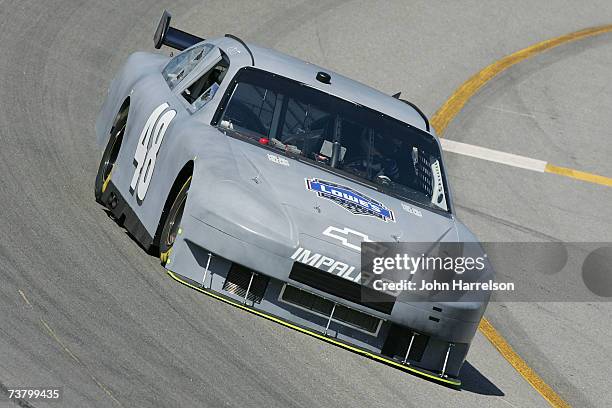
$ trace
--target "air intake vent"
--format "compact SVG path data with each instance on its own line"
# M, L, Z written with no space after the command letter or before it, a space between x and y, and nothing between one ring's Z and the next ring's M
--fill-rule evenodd
M363 287L359 284L301 263L295 262L288 278L306 285L349 301L366 306L372 309L385 313L390 314L394 304L395 298L392 296L367 287ZM367 298L377 301L362 301L362 289Z
M411 329L396 324L392 324L381 352L384 355L401 360L405 359L411 339L414 333ZM422 334L415 334L413 342L408 358L410 360L419 362L421 360L430 337Z
M281 299L284 301L321 315L327 317L331 314L334 302L311 293L302 290L289 285L285 285ZM333 320L349 325L373 334L377 333L381 320L375 317L347 307L337 304L333 315Z
M226 291L237 295L244 298L248 289L248 300L255 303L260 303L263 297L269 281L269 277L257 274L252 275L253 271L240 265L234 263L230 269L222 289ZM253 275L253 280L249 289L249 284Z

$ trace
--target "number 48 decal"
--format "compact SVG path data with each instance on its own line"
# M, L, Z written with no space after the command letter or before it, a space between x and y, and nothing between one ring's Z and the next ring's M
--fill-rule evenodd
M143 201L147 192L150 183L159 149L170 122L172 121L176 114L175 110L165 110L169 107L168 103L163 103L154 110L149 117L142 131L137 144L134 159L136 167L130 186L131 190L136 191L138 200Z

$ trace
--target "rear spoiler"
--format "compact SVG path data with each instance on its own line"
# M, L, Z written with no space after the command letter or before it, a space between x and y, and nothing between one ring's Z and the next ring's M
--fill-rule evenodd
M166 10L164 10L154 35L154 45L156 49L160 49L162 45L164 45L181 51L197 43L204 41L204 39L170 26L171 14Z
M180 30L170 26L171 15L166 9L164 11L154 35L154 47L159 50L163 44L164 45L181 51L205 40L205 39ZM239 38L231 34L225 34L225 38L230 38L240 43L247 51L251 59L251 65L255 66L253 53L245 42Z

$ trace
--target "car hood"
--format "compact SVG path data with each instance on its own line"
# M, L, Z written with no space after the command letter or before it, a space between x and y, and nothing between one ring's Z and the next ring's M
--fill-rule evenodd
M288 255L307 242L314 246L316 241L322 241L358 255L360 242L364 240L385 242L402 241L415 242L458 241L457 224L454 219L383 194L366 186L323 170L318 167L277 154L268 149L227 136L227 147L230 151L225 160L222 173L217 166L211 171L216 177L209 177L207 191L214 192L203 197L200 208L194 216L204 222L231 235L281 255ZM346 205L347 200L330 200L329 185L335 185L340 192L348 192L350 198L366 205Z

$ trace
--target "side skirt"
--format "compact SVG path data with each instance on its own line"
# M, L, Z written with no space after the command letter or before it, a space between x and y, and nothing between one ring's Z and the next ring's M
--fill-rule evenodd
M144 249L148 251L151 247L153 243L153 238L148 232L140 220L118 191L110 179L101 197L101 201L116 220L122 220L124 228L129 232Z

